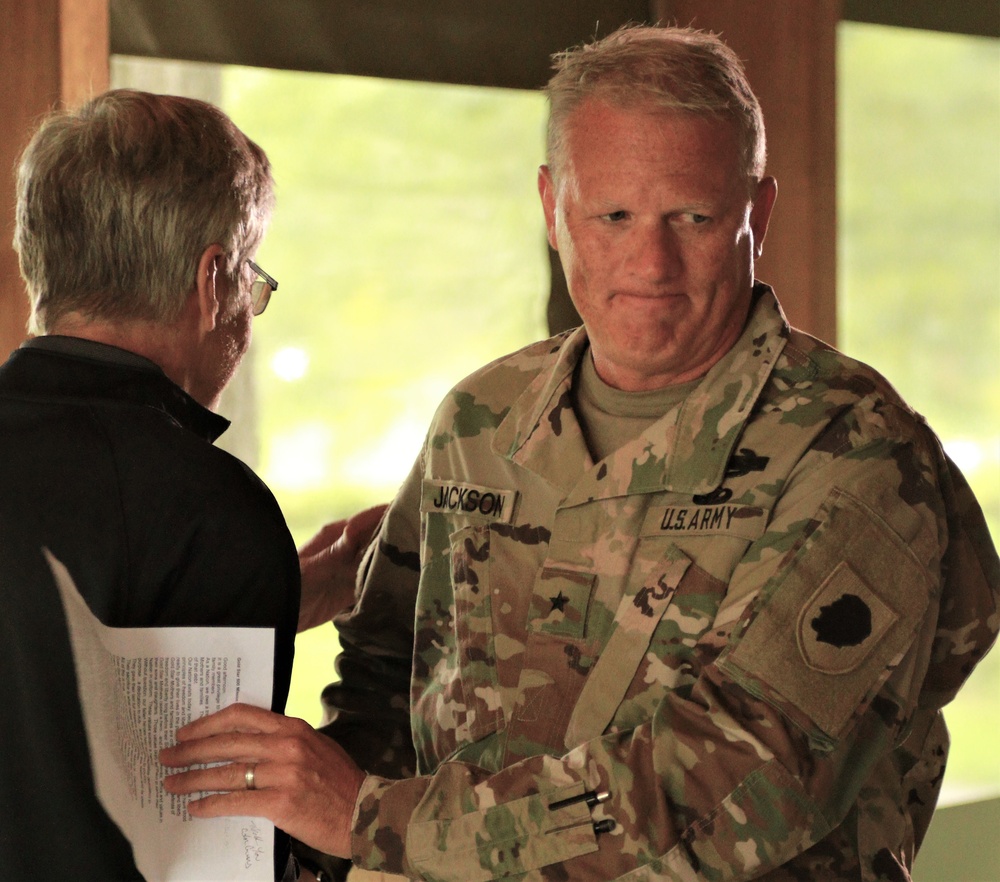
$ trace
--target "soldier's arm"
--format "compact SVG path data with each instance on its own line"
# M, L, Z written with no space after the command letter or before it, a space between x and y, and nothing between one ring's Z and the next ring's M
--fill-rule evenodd
M419 576L419 500L422 458L417 462L384 516L381 527L359 568L359 596L353 607L335 619L342 649L336 663L341 680L327 686L322 695L325 717L321 730L335 739L365 771L400 778L413 775L414 757L409 724L409 692L412 661L414 606Z

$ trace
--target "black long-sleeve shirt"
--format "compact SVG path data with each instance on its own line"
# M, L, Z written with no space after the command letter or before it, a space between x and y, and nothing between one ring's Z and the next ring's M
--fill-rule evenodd
M233 626L276 629L273 710L283 710L290 678L299 596L299 568L294 544L274 497L246 465L212 444L229 423L190 398L154 364L130 352L74 338L42 337L23 345L0 369L0 705L0 879L28 878L40 871L51 878L101 881L140 878L127 842L96 799L64 615L43 548L65 565L94 614L107 625L123 627L180 626ZM287 841L276 842L276 862L287 858Z

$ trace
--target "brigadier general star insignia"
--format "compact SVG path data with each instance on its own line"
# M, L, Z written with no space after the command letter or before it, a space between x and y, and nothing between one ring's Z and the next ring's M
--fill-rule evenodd
M565 605L569 602L570 598L564 596L560 590L557 596L549 598L552 605L551 610L552 612L558 610L563 613Z

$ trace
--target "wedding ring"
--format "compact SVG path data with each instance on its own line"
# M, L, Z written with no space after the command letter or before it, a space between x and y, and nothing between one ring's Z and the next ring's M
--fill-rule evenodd
M256 764L251 763L247 765L245 772L245 784L247 790L256 790L255 777L255 772Z

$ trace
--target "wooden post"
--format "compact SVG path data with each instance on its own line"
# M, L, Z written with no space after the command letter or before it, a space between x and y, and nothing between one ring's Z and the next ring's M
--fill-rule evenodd
M0 207L0 362L24 339L28 308L27 301L12 244L14 217L14 166L40 115L58 106L75 106L107 88L109 63L109 16L107 0L0 0L0 83L4 83L0 98Z
M792 324L833 344L836 337L836 92L835 73L836 27L841 16L842 0L768 0L762 3L745 0L650 0L651 19L664 24L689 25L718 33L744 61L749 79L763 109L768 137L768 172L778 180L778 198L756 275L774 286Z

